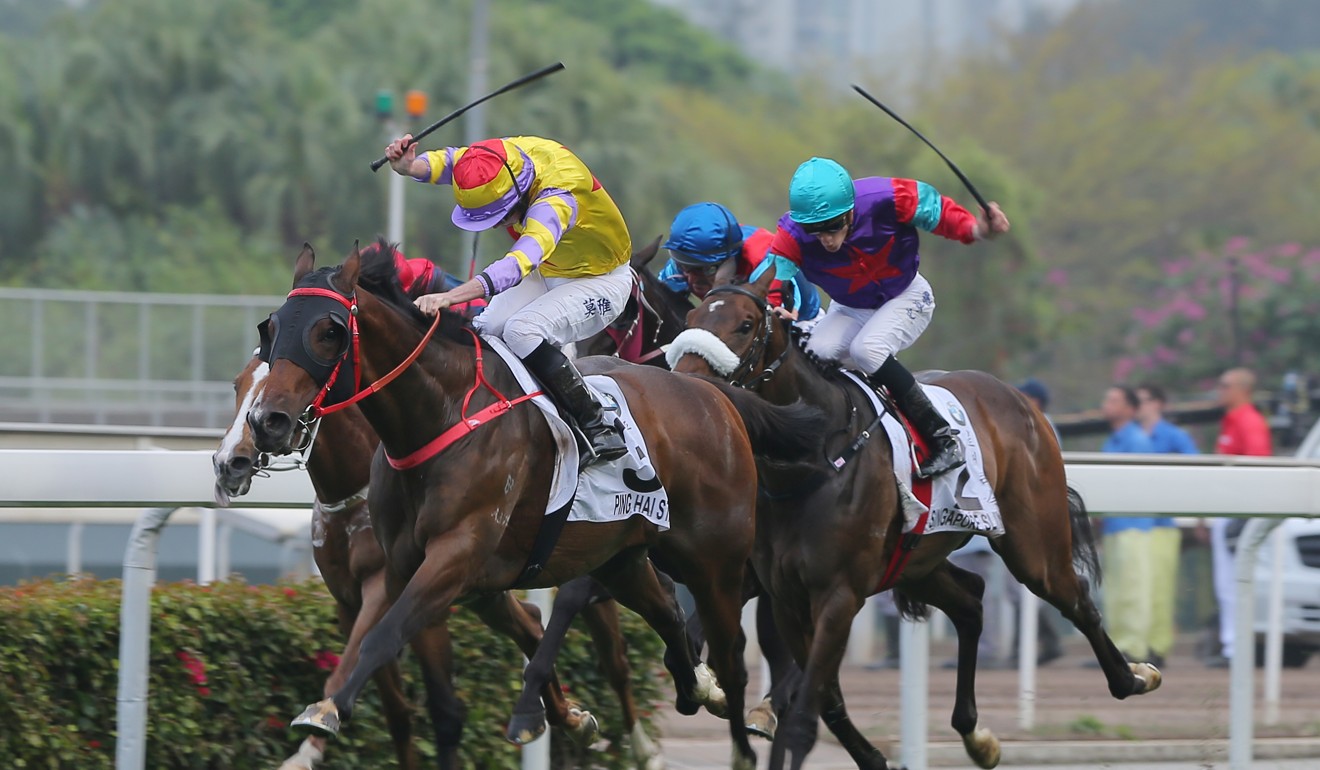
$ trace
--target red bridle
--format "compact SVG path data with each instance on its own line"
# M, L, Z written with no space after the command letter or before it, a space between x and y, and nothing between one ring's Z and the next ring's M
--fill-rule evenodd
M288 294L288 298L299 296L316 296L334 299L344 305L349 312L348 331L350 336L349 349L343 353L327 381L308 408L314 420L348 407L379 391L395 379L419 357L440 325L442 317L438 312L434 321L415 349L391 371L364 389L360 387L361 371L359 349L360 340L357 319L358 311L355 294L347 298L333 290L309 287L295 289ZM483 365L483 353L479 336L470 329L466 329L474 340L476 381L465 395L460 412L460 420L439 436L416 451L400 459L385 455L391 466L398 471L415 467L437 455L449 446L481 425L510 411L513 406L541 395L544 391L537 391L509 400L485 379ZM343 362L351 352L355 377L354 395L344 401L328 406L321 405L336 380ZM496 398L496 402L469 417L467 413L472 396L483 386Z

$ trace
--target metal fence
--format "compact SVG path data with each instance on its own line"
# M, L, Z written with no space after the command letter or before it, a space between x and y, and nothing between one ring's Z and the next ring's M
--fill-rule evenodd
M281 297L195 294L168 294L0 288L0 325L9 332L0 341L0 421L67 422L163 426L220 427L230 419L234 408L231 379L250 357L257 340L255 325L284 301Z

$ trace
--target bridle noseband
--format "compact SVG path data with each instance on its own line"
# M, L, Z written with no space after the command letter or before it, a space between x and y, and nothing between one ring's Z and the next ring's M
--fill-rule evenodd
M762 311L764 323L748 350L740 359L738 364L731 373L729 380L730 384L749 390L756 388L773 377L788 355L791 344L791 339L785 346L784 351L758 374L745 382L740 382L740 377L751 373L751 369L765 354L773 329L774 310L768 300L739 285L725 284L712 289L707 293L707 297L719 293L728 293L737 294L752 299Z

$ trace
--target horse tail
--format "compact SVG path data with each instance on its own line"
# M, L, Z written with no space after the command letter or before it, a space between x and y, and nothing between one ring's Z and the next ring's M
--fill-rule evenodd
M764 459L789 462L821 457L823 452L823 437L820 428L823 416L819 409L800 400L788 405L776 405L746 390L712 378L701 377L722 391L738 412L746 428L754 453Z
M1096 586L1100 584L1102 577L1101 565L1098 554L1095 536L1082 496L1073 488L1068 485L1067 494L1072 540L1072 549L1074 565L1079 574L1089 578L1091 583Z

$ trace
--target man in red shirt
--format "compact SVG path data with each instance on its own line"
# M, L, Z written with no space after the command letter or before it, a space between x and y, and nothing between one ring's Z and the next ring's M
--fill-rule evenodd
M1268 423L1252 403L1255 375L1250 369L1235 368L1227 371L1220 378L1217 389L1220 404L1225 410L1215 451L1221 454L1253 456L1272 456L1272 439ZM1208 662L1213 667L1226 667L1234 654L1234 604L1235 596L1233 555L1228 544L1230 537L1241 531L1242 520L1217 517L1211 523L1211 543L1215 589L1219 607L1221 656ZM1252 640L1245 640L1247 654L1254 654Z

